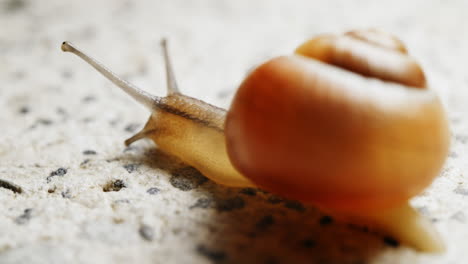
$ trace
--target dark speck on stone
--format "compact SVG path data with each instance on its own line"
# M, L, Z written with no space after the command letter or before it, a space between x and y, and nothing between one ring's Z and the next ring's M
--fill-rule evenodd
M386 236L383 238L383 242L387 245L391 247L394 247L395 248L399 246L399 242L395 239L392 237Z
M284 206L287 208L295 210L299 212L303 212L305 211L305 207L299 202L297 201L289 200L285 202Z
M361 232L365 232L365 233L369 232L369 228L366 226L359 225L355 224L348 223L347 225L350 229L357 230Z
M127 187L123 180L117 179L119 180L112 181L107 184L103 187L103 191L106 192L115 192L119 191L123 188L125 188Z
M240 197L237 196L235 197L217 201L216 209L219 211L230 211L238 209L241 209L245 207L245 201Z
M19 113L24 115L30 112L30 108L26 106L22 106L19 110Z
M303 239L305 240L301 241L302 246L306 248L311 248L315 247L316 243L314 240L310 239Z
M62 191L61 194L62 197L68 199L70 199L72 197L71 194L70 190L68 188L66 191Z
M153 188L149 188L146 192L151 195L154 195L159 193L160 191L161 190L155 187L151 187Z
M239 192L242 194L251 196L255 196L257 192L257 190L253 188L244 188Z
M30 208L28 208L24 210L23 214L22 214L15 219L15 223L19 224L20 225L26 224L31 219L32 215L32 209Z
M333 218L331 216L325 215L326 216L322 216L319 220L319 224L322 226L324 226L329 225L333 223Z
M114 203L119 204L129 204L130 202L130 200L126 199L118 199L120 200L115 200Z
M66 174L67 173L67 169L63 168L61 168L57 169L57 170L50 173L50 176L62 176Z
M52 124L53 122L49 119L47 119L41 118L37 120L36 123L40 125L48 126Z
M223 99L228 97L228 96L233 94L234 92L234 91L230 89L228 89L220 91L217 95L218 98Z
M87 103L89 103L95 101L96 99L95 97L91 95L88 95L82 98L82 102Z
M277 204L282 202L285 200L282 198L274 195L270 195L272 196L268 197L267 202L271 204Z
M13 183L6 180L0 179L0 188L4 188L9 190L15 193L22 193L23 191L21 187Z
M64 176L67 172L67 169L63 168L60 168L56 170L51 172L49 176L46 179L48 184L51 181L52 177L60 176L60 177Z
M193 205L189 207L189 209L200 208L201 208L205 209L210 207L212 203L212 199L208 198L199 198Z
M84 123L90 123L94 121L95 119L91 117L85 117L87 118L83 118L81 121Z
M129 124L123 129L127 132L133 133L134 132L140 127L140 124L136 123L131 123Z
M12 73L12 77L16 80L21 80L25 78L26 78L26 72L22 70L18 70Z
M14 12L18 11L22 9L26 6L27 3L26 0L7 0L5 4L5 10L9 12Z
M65 109L61 107L59 107L56 109L56 113L63 116L67 115L67 113Z
M463 144L467 143L468 141L468 136L466 135L455 135L455 140L456 140L462 143Z
M259 229L265 229L274 224L275 221L272 215L267 215L263 217L256 223L256 227Z
M198 187L200 185L206 182L208 179L199 172L199 171L192 167L185 167L173 171L170 180L171 185L174 187L179 189L183 191L188 191Z
M132 173L133 172L138 168L138 164L127 164L123 166L127 171L128 173Z
M114 119L109 121L109 125L113 126L117 125L120 121L119 119Z
M273 257L269 257L265 260L264 264L277 264L281 263L277 258Z
M461 211L456 212L458 213L453 214L450 218L458 221L462 223L465 223L467 219L467 218L463 212Z
M125 147L123 151L124 153L138 150L138 149L137 147L132 145L133 146L129 146Z
M153 229L149 226L145 224L142 224L138 230L140 235L144 240L148 241L152 241L154 238L154 233Z
M87 159L83 160L80 164L80 166L83 166L87 164L88 162L89 164L90 159Z
M86 155L95 155L98 153L96 151L92 150L87 150L83 151L83 154Z
M425 216L430 216L430 213L428 208L424 206L416 208L418 211L420 213Z
M454 193L462 195L468 195L468 189L461 187L463 186L458 186L454 191Z
M225 252L217 250L210 249L203 245L198 245L196 249L199 254L207 258L215 263L218 263L225 260L226 258L227 257Z
M61 74L61 76L65 79L69 79L73 77L73 72L69 70L63 70Z

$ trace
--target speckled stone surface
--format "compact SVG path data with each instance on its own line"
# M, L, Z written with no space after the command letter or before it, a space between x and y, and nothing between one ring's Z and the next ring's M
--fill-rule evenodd
M355 263L465 263L468 258L468 73L466 65L468 58L468 1L444 1L428 0L358 1L249 1L245 0L167 1L90 0L64 1L0 0L0 263ZM213 183L189 167L157 150L151 142L138 142L127 149L122 142L145 123L148 115L146 111L75 57L61 52L59 47L62 40L69 40L91 53L122 75L155 94L165 94L165 84L159 40L164 36L169 38L173 60L180 87L187 94L223 107L228 106L237 86L251 66L273 56L290 53L296 45L308 37L321 32L335 32L362 27L379 27L396 34L406 42L411 53L422 63L432 87L438 92L447 108L453 136L450 155L443 171L430 188L413 200L413 204L432 220L447 243L448 251L440 256L423 255L393 240L335 220L312 207L284 199L256 189L230 189Z

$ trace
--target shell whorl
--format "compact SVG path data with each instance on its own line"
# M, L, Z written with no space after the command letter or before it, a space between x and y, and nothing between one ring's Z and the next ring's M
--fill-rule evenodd
M353 72L368 77L396 83L415 88L426 89L426 79L423 71L415 59L409 56L403 43L395 37L387 33L380 31L371 29L369 30L362 30L350 31L344 34L338 35L327 34L318 36L307 41L298 47L295 52L300 55L316 59L321 61Z

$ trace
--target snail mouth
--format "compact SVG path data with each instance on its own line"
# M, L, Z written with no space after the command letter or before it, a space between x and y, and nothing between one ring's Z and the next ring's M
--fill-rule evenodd
M418 88L422 89L426 88L426 79L423 70L415 60L406 53L406 49L401 42L390 44L387 36L382 40L378 38L380 36L374 34L371 39L366 32L354 31L341 36L331 35L322 35L307 41L296 49L295 53L306 57L324 62L369 78L376 78L384 81L393 82L413 88Z

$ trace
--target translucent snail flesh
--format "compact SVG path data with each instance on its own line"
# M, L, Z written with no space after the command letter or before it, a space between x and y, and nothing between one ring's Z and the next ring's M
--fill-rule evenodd
M148 94L116 76L102 65L65 41L61 49L75 53L153 112L143 130L124 143L129 144L141 138L150 137L162 150L178 157L218 183L237 187L254 186L317 206L323 210L348 221L368 224L422 251L439 252L445 249L442 241L429 221L421 216L408 203L410 198L420 193L438 175L447 155L449 144L449 130L444 110L436 94L427 88L423 71L413 58L409 57L403 44L393 36L377 30L360 30L338 35L322 35L307 41L297 49L295 54L274 58L255 68L242 83L236 94L229 112L196 99L183 95L178 91L168 54L165 40L163 44L169 93L166 97L158 97Z

